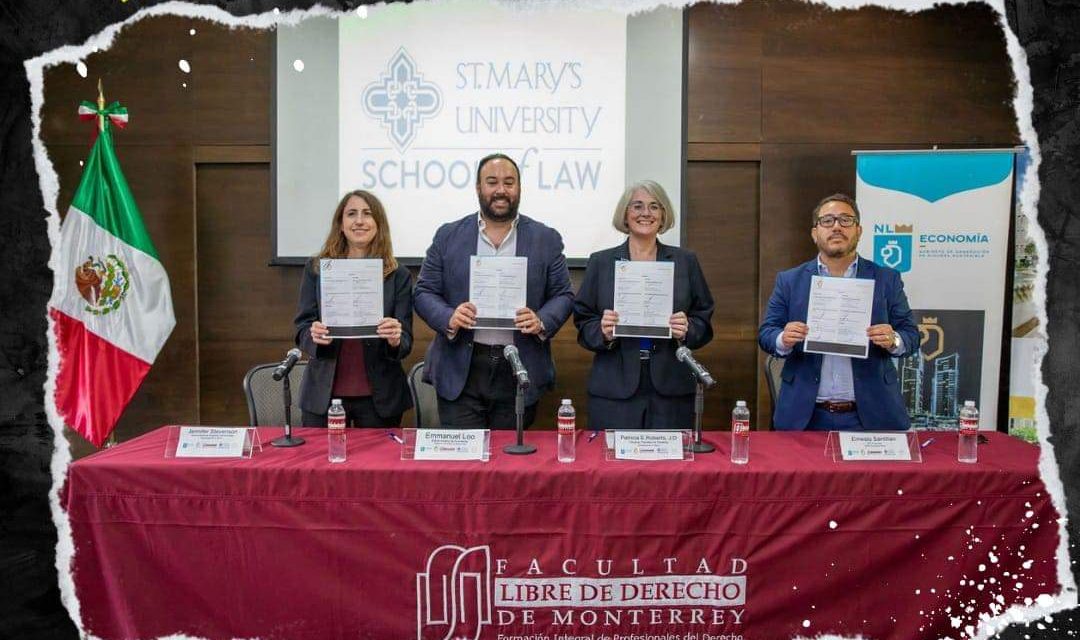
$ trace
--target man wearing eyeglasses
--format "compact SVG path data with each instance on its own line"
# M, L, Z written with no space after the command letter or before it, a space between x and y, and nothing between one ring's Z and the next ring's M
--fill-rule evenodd
M856 250L862 231L857 204L850 196L838 193L826 197L813 209L811 236L820 251L815 259L779 274L757 337L763 351L785 359L773 420L774 428L780 430L906 430L910 424L892 358L905 356L919 348L919 335L898 271L859 257ZM813 276L871 279L874 283L871 324L866 331L870 344L868 356L863 358L805 353L804 346L811 280Z

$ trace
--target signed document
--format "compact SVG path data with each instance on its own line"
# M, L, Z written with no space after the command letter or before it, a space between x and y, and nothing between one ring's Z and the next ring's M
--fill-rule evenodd
M383 317L383 261L379 259L325 259L320 259L320 301L321 321L326 324L331 338L377 338L377 325Z
M469 300L478 308L475 329L499 329L514 330L516 313L518 309L526 307L528 257L486 257L472 256L470 262Z
M620 318L614 329L614 337L671 338L671 331L669 323L673 310L674 262L624 261L614 263L614 309Z
M870 324L875 282L869 279L830 277L812 276L807 319L808 330L804 347L805 352L861 358L868 357L869 339L866 332Z

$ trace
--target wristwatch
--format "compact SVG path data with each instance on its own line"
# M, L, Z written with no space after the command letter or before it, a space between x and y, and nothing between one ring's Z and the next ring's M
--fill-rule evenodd
M896 351L901 345L901 339L898 333L894 332L892 338L891 344L892 344L891 350Z

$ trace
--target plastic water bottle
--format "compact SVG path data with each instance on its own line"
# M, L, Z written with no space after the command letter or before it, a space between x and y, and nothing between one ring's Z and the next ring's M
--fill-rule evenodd
M346 462L346 415L340 399L333 399L328 412L328 461L332 463Z
M977 451L979 419L979 413L974 401L966 400L959 414L959 429L957 458L959 462L968 463L975 463L977 459Z
M750 435L750 413L745 401L738 400L732 414L731 432L732 436L731 462L737 464L746 464L749 459Z
M557 413L557 458L559 462L567 463L574 462L576 458L575 444L576 414L575 410L570 399L563 399Z

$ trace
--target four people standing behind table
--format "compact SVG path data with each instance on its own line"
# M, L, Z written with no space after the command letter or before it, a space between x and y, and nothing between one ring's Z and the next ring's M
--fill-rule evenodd
M676 360L676 349L682 345L694 350L705 345L713 338L711 323L714 304L696 256L692 251L662 244L656 237L674 226L674 214L668 197L660 185L651 181L641 181L628 187L616 206L613 222L615 228L628 236L623 244L591 255L574 306L574 318L580 345L595 353L588 381L590 425L594 428L689 428L693 423L694 379L685 365ZM614 330L619 318L614 309L614 283L616 264L621 261L666 261L674 263L673 313L669 319L671 339L615 337Z
M525 394L525 426L532 424L540 394L554 385L555 372L549 342L571 314L573 296L560 233L518 212L521 189L519 168L512 159L502 154L491 154L478 162L476 189L480 210L439 228L425 256L414 293L416 312L436 332L425 358L424 380L432 384L437 392L440 421L449 427L511 429L515 427L515 381L504 355L505 345L515 344L532 383ZM526 306L517 310L513 330L475 329L477 308L470 300L470 258L474 256L523 256L528 259Z
M301 386L299 402L304 426L325 426L331 398L341 398L349 425L363 427L398 426L402 415L412 404L402 363L412 348L412 286L409 271L398 264L393 255L388 219L381 203L373 194L358 190L346 194L336 208L327 238L320 253L308 261L304 271L295 325L295 343L310 357ZM321 258L377 258L383 261L383 307L385 316L377 326L378 339L333 339L328 336L327 326L320 321L320 285L319 266Z
M324 425L331 396L342 398L351 424L358 426L396 426L411 403L401 362L412 350L411 307L436 331L426 356L425 379L436 387L442 423L452 427L513 428L515 381L503 351L506 345L515 344L532 381L526 395L526 425L532 424L539 395L555 383L550 341L573 310L579 344L595 354L588 380L590 423L597 428L685 428L692 423L694 379L675 355L679 345L697 350L712 339L711 318L714 304L695 253L660 243L657 236L674 226L670 201L660 185L646 180L627 187L615 210L613 226L628 236L623 244L591 255L575 302L558 232L519 213L520 177L517 165L506 155L493 154L480 160L477 172L478 212L440 227L426 255L414 293L408 271L394 260L386 212L376 197L365 191L348 192L338 205L323 249L305 267L296 322L296 343L311 357L301 386L300 405L304 425ZM759 332L759 344L766 352L786 359L773 424L780 430L907 429L909 422L892 360L918 348L919 338L898 272L858 257L856 249L861 232L857 203L847 195L836 194L825 198L813 209L811 236L820 251L814 260L779 274ZM379 340L331 339L319 313L319 258L366 258L383 260L385 318L378 325ZM869 278L874 284L867 359L804 352L811 277ZM618 315L614 310L615 268L620 261L664 261L674 263L673 309L669 322L671 339L615 337ZM520 256L528 258L526 306L517 311L513 330L476 329L477 307L468 299L471 256Z
M783 430L906 430L910 424L892 358L904 356L919 348L919 337L898 271L859 257L856 250L861 233L860 217L856 201L843 193L823 198L813 210L811 236L820 251L815 259L778 274L758 336L760 347L766 352L786 359L773 420L774 429ZM857 358L804 352L804 341L808 333L807 318L812 276L870 279L874 281L871 323L866 332L870 342L868 358Z

